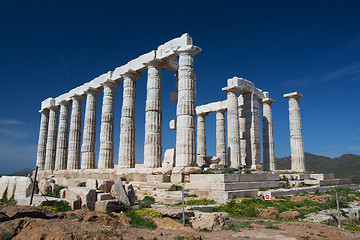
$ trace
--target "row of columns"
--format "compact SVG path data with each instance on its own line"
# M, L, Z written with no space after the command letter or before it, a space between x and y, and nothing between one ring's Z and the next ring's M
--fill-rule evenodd
M220 164L229 165L234 168L243 167L253 169L261 169L260 142L260 132L259 101L262 105L263 139L263 160L262 169L266 171L271 170L276 170L275 161L274 139L273 128L272 111L271 104L275 101L267 97L260 100L256 94L248 92L242 94L238 97L236 91L227 91L227 111L228 145L228 161L226 161L226 154L224 110L216 111L216 154L221 160ZM304 154L300 115L299 100L303 95L295 92L283 95L289 100L290 143L291 141L291 170L301 172L305 172ZM198 114L198 133L197 137L198 145L198 161L199 167L205 163L203 157L206 156L206 140L205 117L209 113Z
M82 147L81 143L81 114L82 102L85 96L74 96L69 100L62 101L56 105L54 101L51 106L42 110L38 147L37 164L42 170L84 169L95 169L96 114L96 106L97 96L101 90L89 88L86 92L86 105ZM179 61L178 78L177 126L176 143L176 166L192 166L196 164L195 133L196 81L193 58L201 49L191 45L178 50ZM162 136L161 81L161 69L164 63L159 60L153 60L147 64L148 74L145 121L144 166L152 168L161 167L162 153ZM136 80L141 74L137 72L129 72L123 75L123 102L121 114L121 126L118 162L118 168L135 168L135 114L136 92ZM109 79L102 84L104 94L103 98L100 133L100 146L98 164L98 168L102 169L113 168L114 138L114 94L117 83ZM70 108L71 104L70 131L68 125Z

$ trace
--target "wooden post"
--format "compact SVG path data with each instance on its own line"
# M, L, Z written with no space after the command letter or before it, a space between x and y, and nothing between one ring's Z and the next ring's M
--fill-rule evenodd
M32 204L33 198L36 182L37 174L38 170L38 166L36 166L34 180L32 190L30 201L30 207Z

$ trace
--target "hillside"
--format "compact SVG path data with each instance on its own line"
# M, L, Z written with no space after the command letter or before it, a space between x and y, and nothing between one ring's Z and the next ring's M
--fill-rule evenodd
M4 175L11 176L28 176L29 174L31 175L34 170L33 168L24 168L26 169L21 169L14 172L10 174L0 174L0 177Z
M307 171L317 173L334 173L336 178L349 178L353 180L353 182L360 182L360 155L350 154L345 154L339 157L335 158L331 158L323 156L311 154L309 153L305 153L305 164ZM279 170L290 169L290 156L285 157L276 159L276 168Z

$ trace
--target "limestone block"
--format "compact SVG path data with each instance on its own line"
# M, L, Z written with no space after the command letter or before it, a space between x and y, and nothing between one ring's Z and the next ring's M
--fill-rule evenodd
M219 163L221 159L219 157L215 156L206 156L202 158L204 159L206 163L210 165L211 164L217 164Z
M5 196L6 198L6 194L9 182L9 176L2 176L0 179L0 199L4 198Z
M314 178L318 180L326 180L335 179L335 178L334 174L310 174L309 176L310 178Z
M348 216L350 220L355 221L359 221L360 219L360 207L355 207L357 208L350 208L349 211Z
M164 182L160 183L156 183L155 188L158 189L162 189L168 191L175 191L176 189L176 185L170 182Z
M182 218L182 210L179 208L168 207L164 205L153 205L152 208L156 211L160 213L164 217L174 218L178 219ZM185 215L188 217L194 217L195 215L193 211L185 210Z
M19 177L16 182L16 188L14 194L14 199L17 200L27 197L31 195L32 188L33 182L32 184L32 179L29 177Z
M209 231L214 231L212 230L218 231L220 230L228 224L230 223L230 219L227 213L221 212L216 212L212 213L203 213L193 219L191 222L194 229L205 229Z
M113 197L114 198L119 200L117 201L124 203L126 205L130 205L130 202L128 196L127 196L122 182L120 178L116 183L113 184L111 189L111 193Z
M75 193L71 191L70 191L66 188L62 189L61 189L59 193L60 199L65 200L74 200L72 201L77 200L81 198Z
M95 203L95 211L100 212L117 212L122 210L122 207L117 200L113 199L111 200L107 200L99 201Z
M108 200L112 199L112 195L109 193L98 193L97 196L97 202L101 201Z
M166 176L162 175L146 175L146 181L149 182L164 182L162 181L166 180Z
M7 190L6 196L8 200L9 199L13 196L14 196L16 187L16 181L17 181L19 177L15 176L10 176L9 178Z
M75 194L76 196L80 197L82 203L82 207L84 206L88 208L90 210L94 210L96 199L97 201L96 190L94 189L92 189L84 187L69 187L67 190L68 194L71 193Z
M131 206L135 205L136 196L135 193L134 186L133 188L132 184L130 184L126 186L126 192L129 199L130 204Z
M176 91L172 92L171 93L170 98L171 102L176 103L178 102L178 92Z
M96 179L87 179L86 184L86 188L97 189L98 186L97 181Z
M210 170L221 171L223 171L225 169L224 166L225 165L219 164L211 164L209 167Z
M175 155L176 151L174 147L173 149L167 149L164 154L164 158L163 162L162 167L167 168L171 168L175 166Z
M154 50L150 52L142 55L135 59L130 61L128 64L129 64L129 68L134 71L138 71L140 72L146 69L146 64L150 62L155 59L156 51Z
M99 179L98 181L97 179L98 189L106 193L110 193L111 192L111 188L112 186L115 182L112 180L103 180Z
M223 100L225 101L220 101L207 104L199 106L196 107L196 113L197 115L204 114L212 112L222 111L226 111L227 109L227 100Z
M179 173L177 174L172 174L171 177L171 182L174 183L182 183L184 180L184 175L183 173Z
M176 119L174 119L170 121L169 124L169 128L172 130L176 130Z
M54 103L56 103L54 98L49 98L45 99L43 102L42 100L41 106L41 110L46 109L44 108L49 108L51 106L56 104Z
M46 179L41 179L38 184L39 192L41 195L45 195L51 192L52 190L51 183Z

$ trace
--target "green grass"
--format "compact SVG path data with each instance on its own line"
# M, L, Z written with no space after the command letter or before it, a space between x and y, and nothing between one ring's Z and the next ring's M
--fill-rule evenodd
M134 209L129 209L129 210L125 212L125 216L129 218L130 218L130 226L134 228L144 228L153 229L157 228L157 226L153 220L148 218L145 218L136 213Z
M236 172L232 169L226 168L228 169L225 169L220 173L225 174L232 174Z
M190 200L186 202L185 206L190 206L201 205L205 205L216 204L216 201L212 199L202 198L200 199L194 200ZM182 203L177 204L180 205L182 205Z

